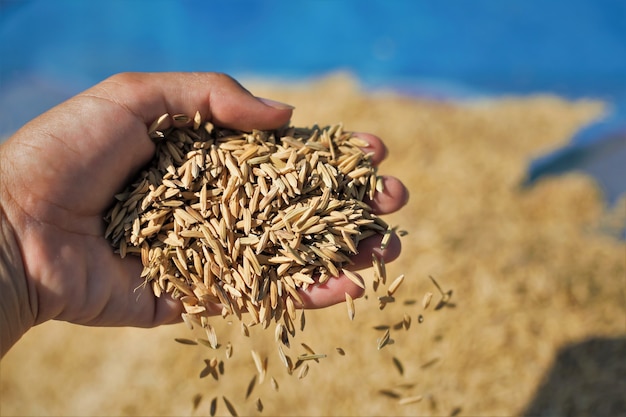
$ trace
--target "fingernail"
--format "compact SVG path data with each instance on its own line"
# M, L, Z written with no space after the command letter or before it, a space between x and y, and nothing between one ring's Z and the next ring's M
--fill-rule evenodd
M291 105L277 101L265 98L259 97L256 98L260 100L260 101L269 106L279 110L291 110L295 109L295 107Z

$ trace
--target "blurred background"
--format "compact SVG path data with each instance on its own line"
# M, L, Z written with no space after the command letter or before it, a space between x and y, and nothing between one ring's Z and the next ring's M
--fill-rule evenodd
M593 130L582 139L574 138L573 145L530 166L529 181L546 174L559 173L574 168L587 170L600 180L611 203L626 187L621 179L626 176L619 161L626 159L624 128L626 85L626 3L620 0L571 0L566 2L477 0L472 1L366 0L236 1L214 0L118 0L96 1L68 0L0 0L0 136L5 136L41 112L114 73L124 71L221 71L245 80L251 77L286 81L315 78L341 69L356 75L364 88L388 88L405 94L442 99L464 99L505 94L553 93L570 98L591 97L608 101L614 110L598 132Z
M401 177L412 195L406 208L390 216L390 223L410 231L403 241L403 256L389 266L389 276L407 273L402 301L384 311L360 309L368 300L358 300L356 320L348 323L343 305L306 314L316 350L333 353L338 345L346 349L346 357L329 354L328 362L311 370L305 384L282 378L280 395L273 395L265 383L266 415L537 415L624 416L626 319L626 209L626 2L622 0L533 0L272 0L0 0L0 141L38 114L113 74L122 71L217 71L231 74L256 94L295 104L294 124L335 123L381 135L390 151L384 172ZM244 400L240 389L249 382L249 368L235 364L219 384L197 377L206 352L183 348L171 339L189 335L183 325L148 330L87 328L51 321L30 331L3 359L0 369L0 415L205 415L218 388L238 398L246 414L255 414L252 402ZM398 343L377 352L373 324L396 324L406 313L414 319L410 331L393 333ZM423 308L419 301L427 291L439 295L429 276L454 293L453 303L438 310ZM239 330L219 319L214 322L224 340L237 340ZM417 395L424 401L405 407L397 399ZM250 338L259 350L268 346ZM226 413L222 402L217 415Z

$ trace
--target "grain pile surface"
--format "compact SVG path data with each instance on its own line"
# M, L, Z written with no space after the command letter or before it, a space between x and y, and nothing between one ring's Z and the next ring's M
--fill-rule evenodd
M147 132L157 142L155 156L124 191L116 196L117 200L105 218L108 224L105 234L123 258L129 253L141 256L145 283L158 297L167 292L182 302L185 309L184 320L193 328L193 321L209 329L208 320L220 304L223 318L233 315L240 320L249 312L248 325L259 324L266 329L273 320L278 324L277 333L295 334L296 309L304 305L300 292L312 285L322 285L342 271L360 287L366 287L360 277L342 268L351 264L350 256L357 255L360 241L377 234L383 236L383 244L391 238L392 229L374 213L365 200L384 190L383 179L377 176L369 154L364 151L368 143L343 130L342 126L302 128L286 127L272 132L254 131L249 133L220 128L202 120L197 112L193 124L160 130L161 125L174 121L192 122L191 116L162 114ZM213 332L209 331L211 348L217 346Z
M397 261L386 266L390 278L406 273L401 298L384 310L361 308L375 299L353 300L358 312L351 322L343 305L306 314L309 349L326 355L318 366L313 360L304 378L285 376L275 349L274 335L253 326L256 338L244 337L235 321L218 319L211 323L233 346L233 354L250 358L233 364L220 380L198 377L207 351L173 342L189 332L183 324L151 330L82 328L61 323L46 323L27 334L0 362L1 415L209 415L214 396L217 415L229 415L224 397L243 415L497 415L536 414L613 415L623 406L624 370L621 354L626 343L625 244L613 236L624 226L626 200L609 210L602 205L601 192L590 178L578 173L542 181L530 189L520 188L529 159L564 144L578 130L602 115L603 103L588 101L569 102L552 96L511 97L478 102L446 103L360 91L351 78L340 75L308 84L283 87L265 83L243 83L256 94L295 104L294 126L342 122L351 128L380 135L390 152L378 173L399 176L412 193L408 207L384 219L410 232L402 239L403 253ZM250 384L256 373L250 349L268 360L266 380ZM377 349L389 329L395 342ZM432 293L431 305L424 309L424 294ZM290 347L300 355L308 351L300 344ZM263 411L259 413L257 398L262 398Z

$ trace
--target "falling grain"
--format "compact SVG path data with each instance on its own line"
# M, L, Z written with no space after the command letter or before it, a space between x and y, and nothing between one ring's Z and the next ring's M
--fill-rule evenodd
M213 397L210 404L210 416L215 416L217 409L217 403L218 399L217 397Z
M322 359L327 357L327 355L325 354L306 354L304 355L300 355L298 356L298 360L302 361L313 360L317 362L319 362L319 359Z
M184 338L175 338L174 340L179 343L181 344L188 345L197 345L197 342L193 340Z
M243 322L241 322L241 331L244 336L249 337L250 335L248 326Z
M384 232L381 242L380 246L381 250L382 250L386 249L391 239L391 237L393 233L393 229L389 228Z
M231 416L235 417L238 416L236 410L230 401L224 396L222 397L227 409Z
M397 399L401 398L401 395L396 392L392 390L384 389L382 389L378 392L382 395L390 398Z
M246 391L245 398L248 399L254 389L254 388L256 384L257 375L254 375L249 383Z
M432 292L426 292L424 296L422 301L422 305L423 309L427 309L430 304L431 300L433 295Z
M402 322L405 329L405 330L409 330L409 329L411 325L411 317L409 314L405 313L403 317L403 321Z
M300 323L300 331L304 331L304 330L306 323L305 313L304 309L301 310Z
M418 396L408 397L400 399L398 402L399 405L406 405L416 403L422 401L423 397L419 395Z
M377 339L377 349L379 350L381 349L389 343L390 339L390 331L391 330L387 329L381 338Z
M305 363L301 368L298 374L298 379L302 379L305 378L308 373L309 369L309 365Z
M345 293L345 297L348 314L350 320L353 320L355 316L355 308L353 300L351 296L347 293Z
M345 269L344 268L343 273L343 274L347 277L354 283L358 286L363 289L365 289L365 286L363 280L360 276L349 270Z
M209 324L206 325L205 329L210 346L214 349L217 349L218 345L217 336L216 332L213 326Z
M397 357L393 357L392 360L393 363L396 368L400 374L401 375L405 374L404 373L404 368L402 364L398 358Z
M292 370L290 358L284 353L284 351L281 344L277 346L279 357L281 361L285 367L289 372Z
M251 354L256 368L259 376L259 383L262 383L264 379L267 367L267 362L266 360L262 360L260 356L255 350L251 350Z
M197 410L198 407L203 397L202 394L198 393L196 393L193 398L192 401L192 409L193 411Z
M318 275L320 284L338 273L357 251L355 239L377 233L383 234L383 244L387 241L392 229L381 220L363 200L372 183L379 183L370 155L357 148L359 141L336 125L322 129L287 128L269 132L234 132L202 122L201 114L197 111L192 119L183 114L161 115L147 130L158 137L155 159L131 186L117 195L117 202L106 217L110 222L105 233L123 256L137 246L142 248L143 277L148 281L159 281L151 286L156 294L171 293L174 298L185 297L184 306L188 315L207 316L209 303L221 303L223 317L248 311L255 322L267 323L281 303L286 305L290 321L295 321L295 307L303 304L298 291L316 283L313 277ZM283 284L283 302L279 303L274 284L261 288L259 278L273 271ZM362 278L346 270L345 275L361 288L365 287ZM378 268L380 279L384 282L384 264L380 259ZM272 298L271 309L260 301L269 294ZM209 334L208 339L214 347L218 346L215 335ZM318 179L317 186L308 186L308 177ZM328 221L322 221L321 212L328 209ZM296 270L314 264L304 272ZM177 256L164 256L169 251ZM135 209L140 204L141 214Z
M406 275L402 274L396 278L389 286L387 291L389 296L392 296L403 282Z
M273 390L277 392L279 391L279 385L275 378L273 377L271 377L270 380L270 384Z
M384 259L372 253L372 260L374 271L375 280L381 282L385 284L387 276L386 275L386 269Z
M384 191L384 179L378 175L370 154L359 149L369 144L344 130L342 125L306 128L284 127L274 131L241 132L221 128L203 120L199 111L192 118L184 114L161 115L148 127L148 135L155 140L156 152L154 158L128 187L117 195L110 211L104 216L107 222L105 235L122 257L138 255L143 266L141 277L156 296L168 295L181 301L184 308L183 319L190 329L202 327L207 338L175 339L178 343L220 349L217 332L207 319L220 304L222 318L238 318L243 336L250 337L250 327L256 325L265 330L275 321L275 338L281 361L289 374L299 368L298 378L303 379L309 371L308 361L326 358L303 343L306 353L298 356L295 365L283 349L295 335L297 314L300 309L299 329L304 332L305 324L303 294L310 286L321 285L341 273L362 289L366 289L363 277L344 268L351 264L360 241L374 235L382 235L381 249L388 247L393 231L365 201ZM256 384L261 384L267 372L267 359L250 350L257 373L248 385L245 398L250 397ZM206 360L200 378L211 376L217 380L224 372L224 362L214 357ZM386 282L385 259L372 255L375 276L374 289ZM379 298L380 307L396 300L392 297L402 281L399 277L389 287L386 295ZM350 321L355 317L354 299L344 293ZM392 342L387 331L378 342L379 349ZM230 415L238 415L229 400L222 397ZM228 359L232 358L233 344L227 342L224 355ZM211 400L210 413L215 416L218 397ZM342 348L337 348L338 355L346 355ZM278 391L278 385L272 377L272 386ZM407 329L411 321L404 318L404 325ZM259 398L257 405L259 412L263 408Z

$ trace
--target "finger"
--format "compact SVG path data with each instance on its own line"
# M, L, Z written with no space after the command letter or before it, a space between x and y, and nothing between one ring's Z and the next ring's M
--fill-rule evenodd
M397 178L389 176L382 176L383 186L383 190L376 192L373 199L366 198L366 203L378 214L388 214L398 210L408 203L409 195L408 189Z
M148 327L154 327L167 324L173 324L181 322L183 309L180 301L174 299L169 295L164 295L160 297L155 297L155 303L151 321Z
M383 186L383 191L376 193L374 199L366 199L366 201L374 210L377 214L385 214L397 211L407 203L409 195L408 190L398 179L388 176L382 176ZM387 155L387 149L382 140L378 137L369 133L355 132L353 135L367 142L368 146L361 148L368 153L372 153L372 162L375 166L381 163Z
M358 270L367 268L372 266L372 254L383 259L386 263L391 262L399 256L401 251L401 242L398 236L394 233L392 233L387 245L383 250L381 247L382 236L378 235L372 236L360 242L358 246L358 253L351 257L352 265L346 267L351 270Z
M225 74L211 73L125 73L115 75L94 88L91 93L114 97L119 104L141 118L146 126L165 113L193 115L198 111L204 120L208 120L222 127L249 131L255 129L265 130L278 128L288 122L293 110L292 106L270 100L255 97L235 80Z
M338 277L332 277L323 284L317 284L310 286L305 291L300 291L300 295L304 303L304 308L309 309L316 309L323 308L346 301L345 293L349 294L353 298L358 298L363 295L364 290L358 286L344 275L342 274Z
M372 158L372 162L375 166L380 164L386 157L388 152L382 140L378 137L374 135L368 133L358 132L354 132L353 136L363 140L368 143L368 146L360 148L367 153L373 153Z

